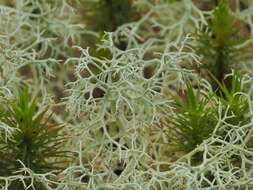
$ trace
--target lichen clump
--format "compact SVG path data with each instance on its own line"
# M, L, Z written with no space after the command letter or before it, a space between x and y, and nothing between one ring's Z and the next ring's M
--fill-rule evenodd
M253 172L252 81L252 2L241 0L89 0L21 0L11 1L0 1L0 189L10 190L172 190L239 189L253 189Z

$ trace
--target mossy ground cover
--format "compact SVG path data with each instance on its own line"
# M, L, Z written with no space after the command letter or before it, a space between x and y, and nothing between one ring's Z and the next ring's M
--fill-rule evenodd
M253 2L248 0L94 0L3 0L0 3L0 189L5 190L168 190L214 190L218 189L235 190L249 190L253 188L253 171L252 74L252 54Z

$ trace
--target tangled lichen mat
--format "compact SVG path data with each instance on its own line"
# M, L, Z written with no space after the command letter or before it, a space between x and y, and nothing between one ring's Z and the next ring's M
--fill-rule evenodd
M253 190L253 4L253 0L0 0L0 190Z

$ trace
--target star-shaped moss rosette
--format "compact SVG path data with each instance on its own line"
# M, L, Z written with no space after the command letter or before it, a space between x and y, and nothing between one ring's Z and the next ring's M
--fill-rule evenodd
M196 148L199 145L206 139L210 137L214 129L217 122L215 109L210 105L211 97L206 97L201 94L199 89L194 89L188 81L186 84L186 89L184 93L186 98L176 98L174 108L175 106L175 114L169 121L172 125L167 133L172 141L172 144L176 146L180 150L185 152L189 152Z
M231 81L231 85L229 89L225 83L220 83L217 79L216 81L220 89L219 99L222 104L223 108L223 113L228 112L227 114L231 115L232 116L225 121L228 123L239 127L240 126L248 124L251 120L251 116L245 113L249 113L250 109L249 103L247 99L247 98L243 92L245 91L243 84L243 78L239 75L237 71L233 71L235 72L229 76L228 76Z
M70 158L70 152L64 150L64 145L68 137L62 133L64 126L62 125L50 123L51 117L47 115L48 108L39 111L38 102L37 104L36 98L30 99L27 87L21 90L20 90L16 99L5 103L1 105L1 116L0 120L3 124L15 129L11 137L7 139L5 138L4 134L1 134L0 143L0 176L7 176L14 175L15 172L22 168L20 161L28 168L29 168L36 173L42 173L55 171L56 172L63 168ZM14 189L18 187L22 190L23 184L19 181L15 181L10 185L10 189ZM27 181L27 183L31 183Z
M243 44L247 40L247 36L240 33L241 28L247 25L242 25L241 21L236 16L230 9L229 4L227 0L219 0L217 6L208 20L208 25L204 26L203 29L199 30L196 39L196 46L195 46L197 54L201 57L201 64L199 68L202 75L209 80L213 87L213 91L214 90L220 89L216 82L210 75L209 73L215 77L220 83L225 83L229 89L231 85L231 80L226 79L226 75L231 73L232 69L238 67L239 60L245 49L243 48L237 48L238 45ZM237 23L241 23L240 25Z

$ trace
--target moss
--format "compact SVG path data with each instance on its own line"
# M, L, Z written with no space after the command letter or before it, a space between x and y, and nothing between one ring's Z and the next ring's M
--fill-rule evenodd
M225 79L226 75L231 73L232 69L233 68L237 67L236 63L238 58L237 54L239 50L234 48L245 41L242 36L238 36L240 28L236 27L237 20L230 10L229 5L227 0L221 0L218 4L208 22L208 24L203 30L198 32L197 37L197 44L196 49L197 53L201 56L201 61L203 64L199 66L203 76L209 80L213 87L213 91L219 91L219 87L216 82L213 78L217 79L218 81L222 83L224 82L229 89L231 86L231 82L229 79Z
M176 143L175 144L179 149L184 151L189 152L196 148L199 145L206 139L210 137L214 129L217 122L215 108L209 105L210 99L201 95L200 91L194 92L194 90L190 83L187 83L187 88L184 93L185 93L185 99L176 99L175 108L175 116L171 120L167 121L172 124L168 133L171 139L172 137L172 144Z
M0 176L8 176L12 175L23 167L20 162L33 171L37 173L45 173L54 170L60 170L69 159L70 152L63 151L67 136L65 136L61 133L63 126L56 124L50 123L50 116L46 117L47 109L39 111L38 108L38 103L34 97L30 102L30 97L28 93L28 89L24 88L18 92L17 98L11 101L7 101L4 105L1 105L1 116L0 121L14 130L12 137L6 140L2 133L0 140ZM21 189L22 183L16 180L11 183L10 189ZM30 180L26 180L27 184L29 184ZM42 185L36 184L38 185L42 187Z

